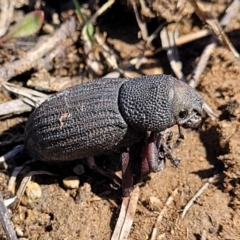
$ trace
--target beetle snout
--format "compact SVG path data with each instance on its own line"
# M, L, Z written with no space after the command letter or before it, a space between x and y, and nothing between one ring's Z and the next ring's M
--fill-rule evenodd
M203 112L195 110L193 110L193 113L189 116L190 117L186 119L182 125L184 128L198 128L200 125L202 121L203 113Z

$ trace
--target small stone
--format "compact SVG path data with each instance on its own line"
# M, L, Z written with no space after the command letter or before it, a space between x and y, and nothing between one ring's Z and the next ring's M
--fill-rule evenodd
M37 203L40 199L42 195L42 191L40 185L35 182L30 181L27 185L25 193L21 201L22 204L26 206L29 204L33 203Z
M84 172L84 168L82 164L77 164L73 169L74 173L79 176L83 174L84 174L85 170Z
M24 234L21 228L19 227L21 226L16 226L15 229L15 231L18 237L22 237Z
M78 177L76 176L70 176L64 179L63 180L63 184L65 188L70 189L77 189L79 187L80 181Z
M149 208L152 210L159 210L162 204L160 200L160 199L157 198L153 196L152 195L149 199Z

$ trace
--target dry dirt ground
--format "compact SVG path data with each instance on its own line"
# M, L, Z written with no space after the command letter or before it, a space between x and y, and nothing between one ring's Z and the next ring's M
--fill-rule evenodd
M140 187L140 195L133 225L128 240L140 240L149 239L159 213L164 206L168 198L177 187L178 191L168 208L159 226L158 239L170 239L174 240L187 239L240 239L240 145L239 141L240 133L240 60L234 58L228 50L218 45L211 57L206 69L201 77L201 82L197 89L207 102L220 116L219 120L212 120L207 117L199 131L183 130L185 139L178 148L174 150L174 155L182 159L178 168L173 167L168 160L164 171L151 174ZM38 175L32 179L41 186L42 195L39 200L26 206L22 204L11 210L11 217L14 227L18 229L19 239L94 239L98 240L109 239L114 229L121 205L121 189L114 186L113 182L98 174L86 167L83 175L79 176L80 182L80 188L72 190L66 189L62 182L63 178L74 174L73 169L79 162L66 164L50 165L44 163L34 164L34 170L46 169L60 175L54 176ZM119 61L126 63L132 58L140 55L141 40L136 36L139 30L133 12L118 3L97 20L97 25L100 32L107 32L107 41L119 56ZM193 69L208 39L207 37L179 47L184 72L187 76ZM22 136L25 122L29 114L26 114L0 120L0 141L6 141L9 136ZM172 74L165 52L161 52L150 58L135 74L154 74L161 73ZM240 52L240 14L238 14L226 28L229 37L236 49ZM209 178L218 173L216 178L193 204L183 219L181 217L182 210L186 204ZM185 20L180 29L181 35L200 28L201 24L195 15L187 16L189 21ZM202 2L217 16L222 15L229 1ZM12 169L0 171L0 189L5 197L8 197L7 182ZM25 151L13 160L19 164L30 159ZM0 98L1 103L8 100L12 97L1 89ZM159 25L154 19L149 22L149 30L153 30ZM9 50L1 46L1 59L10 54ZM13 144L1 147L1 155L17 144ZM16 80L26 80L29 76L26 74ZM157 39L154 43L156 48L161 44ZM0 231L1 239L5 239L4 232ZM60 74L60 71L52 71L51 74Z

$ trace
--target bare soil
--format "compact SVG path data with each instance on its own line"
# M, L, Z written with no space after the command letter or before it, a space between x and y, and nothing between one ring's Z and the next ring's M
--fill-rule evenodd
M159 213L164 206L171 193L177 188L178 192L173 201L168 207L159 227L158 239L170 239L174 240L187 239L240 239L240 104L240 60L233 57L231 53L219 44L215 50L201 78L201 82L197 89L207 102L221 117L217 120L206 118L202 126L198 131L188 130L183 130L185 139L175 151L173 155L182 158L179 167L175 168L168 161L164 171L151 174L140 187L140 196L129 240L137 240L150 239L151 233ZM62 182L63 178L74 174L73 169L79 162L54 165L43 163L34 164L34 169L46 169L60 175L52 176L38 175L32 179L41 186L42 196L38 201L25 206L21 204L11 210L11 218L15 228L21 229L22 234L18 239L92 239L101 240L110 239L119 214L121 203L121 189L114 186L113 182L86 167L83 175L79 176L81 188L72 190L64 188ZM99 18L96 24L99 31L107 33L107 42L118 55L121 64L127 64L131 58L139 56L141 52L142 40L137 37L139 29L131 8L117 4ZM187 76L193 69L204 47L208 41L207 37L179 47L180 55L183 65L184 72ZM23 136L24 126L28 114L11 117L7 117L0 120L0 141L6 141L13 136ZM132 75L165 73L172 74L165 52L161 52L155 55L148 57L148 61L138 71L134 70ZM226 29L228 35L235 48L240 52L240 13L231 22ZM208 179L217 172L218 176L192 205L183 220L181 217L182 209ZM186 15L184 22L179 29L182 34L202 28L201 24L195 15ZM218 17L230 2L221 0L203 4L209 10ZM0 171L0 189L4 196L8 196L7 183L12 169ZM11 51L1 46L0 49L1 61L9 61ZM13 160L19 164L30 159L25 151ZM13 97L2 89L0 96L0 102L8 101ZM151 19L148 26L151 31L155 29L159 23L156 19ZM0 151L2 155L14 146L14 143L6 146L2 146ZM64 63L65 70L70 69L69 75L73 76L76 72L71 68L69 63ZM154 43L155 49L161 45L158 39ZM62 72L55 70L50 73L57 76ZM0 230L0 238L5 239L4 231ZM28 75L24 74L21 81L26 81ZM173 128L174 134L177 135L177 128Z

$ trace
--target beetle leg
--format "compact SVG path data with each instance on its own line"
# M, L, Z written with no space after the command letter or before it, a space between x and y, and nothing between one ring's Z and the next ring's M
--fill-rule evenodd
M147 149L146 151L147 146L144 150L143 155L141 161L141 178L147 175L151 172L149 168L149 165L147 155Z
M133 176L132 167L131 165L129 152L126 151L121 154L122 170L122 188L123 196L129 196L134 187L133 180Z
M144 176L151 172L156 172L161 171L164 169L165 165L164 160L159 159L159 153L158 148L156 142L157 137L158 137L157 133L151 132L151 133L148 139L147 144L143 152L141 166L141 175Z
M98 172L108 178L112 180L113 182L119 186L121 186L121 181L119 177L115 174L111 172L107 171L105 171L96 165L95 161L93 156L91 157L86 158L88 166L93 170L94 170Z
M183 140L184 140L184 136L182 132L181 126L179 124L178 127L178 131L179 133L178 138L176 142L173 146L172 148L174 148L178 147Z
M148 147L148 160L151 172L156 172L164 170L165 166L165 157L161 157L160 152L160 150L157 144L160 137L160 139L162 138L162 134L160 133L152 132L149 138Z
M181 158L175 157L173 157L172 153L172 149L165 143L163 143L162 146L163 150L163 154L164 154L166 158L168 158L173 165L174 167L178 167L179 164L181 160Z
M160 153L171 161L172 164L176 167L178 167L179 163L180 163L181 159L176 157L173 157L172 152L173 149L179 146L182 141L184 138L184 136L179 125L178 124L179 135L177 140L175 144L172 145L174 146L170 146L170 143L172 139L172 132L168 129L163 132L164 133L160 133L159 138L157 146L158 146L159 152Z

